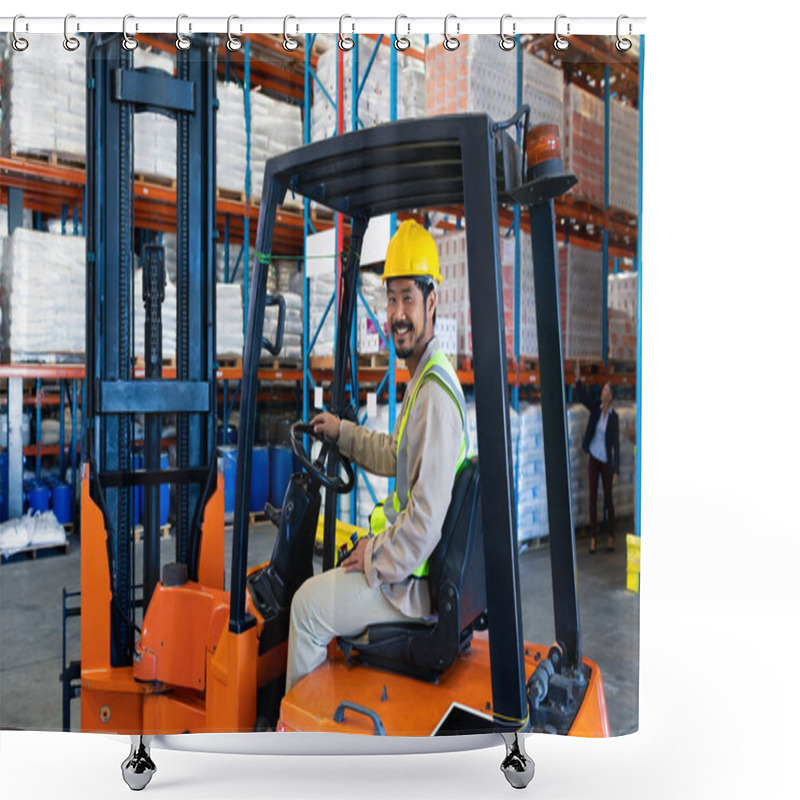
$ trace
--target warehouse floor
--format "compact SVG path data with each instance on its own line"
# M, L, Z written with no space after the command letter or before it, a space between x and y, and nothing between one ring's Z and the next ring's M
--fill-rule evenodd
M73 535L69 553L42 558L0 564L0 728L39 730L61 730L62 709L59 676L61 669L62 587L72 592L80 589L80 545ZM621 519L615 553L606 552L603 539L599 539L597 555L588 554L588 538L579 536L577 552L578 582L583 654L598 663L603 676L612 736L631 732L638 726L639 596L625 590L626 562L624 532L633 529L632 519ZM525 550L520 556L524 637L531 642L551 643L554 635L549 547ZM269 558L276 529L267 523L252 527L247 559L252 566ZM80 618L68 619L67 661L79 659ZM71 703L73 731L80 728L80 702L75 700ZM162 562L172 560L171 542L162 547ZM228 529L227 550L230 563L230 533ZM137 545L139 559L142 545Z

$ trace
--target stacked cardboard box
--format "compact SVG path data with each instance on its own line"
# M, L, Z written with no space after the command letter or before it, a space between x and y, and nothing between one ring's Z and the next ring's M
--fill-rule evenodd
M638 315L638 273L625 272L609 276L608 283L609 358L634 362L637 357Z
M136 173L146 176L165 177L174 180L177 174L177 133L175 121L160 114L148 112L135 114L134 123L134 169ZM139 47L134 53L134 68L142 68L159 69L173 76L175 69L175 58L173 54L157 51L149 51Z
M238 284L216 283L216 317L217 321L216 336L216 355L223 356L243 357L244 345L244 318L242 298L242 287Z
M574 84L570 84L564 90L564 122L562 130L562 152L565 170L574 173L578 179L578 183L569 193L577 200L589 203L596 206L603 206L605 202L604 190L605 150L605 114L603 101L594 95Z
M635 319L638 315L638 272L622 272L608 276L608 307L625 313Z
M563 121L564 97L564 79L562 70L527 52L523 52L523 77L522 102L530 106L530 126L542 123L555 123L561 126Z
M610 124L609 203L610 207L622 210L634 215L638 214L638 189L639 121L638 110L612 99L610 109Z
M281 292L285 305L284 332L282 346L277 358L285 360L298 361L302 360L302 337L303 331L302 308L302 299L300 295L287 290ZM263 336L271 342L275 342L279 312L278 306L266 306L264 315ZM262 351L262 357L272 358L266 351Z
M323 274L309 278L309 308L310 336L313 337L319 327L319 332L311 352L312 356L329 357L334 356L335 340L335 309L332 304L323 323L322 321L335 290L335 274Z
M364 82L358 101L357 115L362 126L369 127L390 120L390 48L382 43L375 53L375 42L363 36L358 39L359 83ZM336 102L336 82L337 48L333 46L320 55L317 64L311 115L311 141L332 137L336 131L336 110L331 101ZM425 116L425 78L424 65L417 59L399 52L398 57L398 76L397 119ZM345 131L352 131L352 117L353 51L344 54L344 121ZM375 56L365 81L364 74L374 52Z
M250 113L250 183L251 199L258 200L261 195L265 163L267 159L302 145L303 138L301 112L298 106L276 100L260 92L251 91L249 95ZM234 83L218 82L217 89L219 107L217 118L217 184L220 188L237 192L244 192L246 187L247 157L247 134L245 124L244 92L240 86Z
M602 254L599 250L592 250L569 244L558 248L559 276L559 296L561 309L563 351L566 358L603 358L603 309Z
M609 308L608 313L608 324L609 328L608 343L608 355L610 359L625 361L635 361L637 357L637 333L636 320L626 313Z
M434 41L432 37L426 50L427 98L427 115L450 114L472 112L485 112L497 121L507 119L513 115L517 107L516 84L516 52L502 52L493 36L460 36L461 46L455 51L445 51L440 41Z
M83 162L85 158L86 47L82 47L73 52L53 47L49 37L33 37L28 51L19 53L10 48L3 61L2 102L2 150L3 154L57 155L67 161Z
M18 227L11 236L5 238L0 285L2 289L2 322L0 326L0 340L5 358L14 361L53 361L55 354L72 357L84 353L85 328L85 239L78 236L65 236Z
M457 354L470 357L473 352L466 238L466 232L462 230L436 237L443 283L438 290L438 313L444 316L455 318L457 330ZM538 354L531 246L529 233L522 232L520 246L520 356L534 357ZM515 350L515 240L512 234L501 238L500 254L501 260L505 338L507 355L513 358Z

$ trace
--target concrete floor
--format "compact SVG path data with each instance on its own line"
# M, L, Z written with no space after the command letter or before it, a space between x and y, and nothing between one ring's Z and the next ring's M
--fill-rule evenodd
M69 554L0 564L0 728L50 731L61 730L62 709L59 676L61 669L62 587L72 592L80 589L80 546L77 538L72 536ZM598 540L598 552L593 556L588 553L588 538L578 538L577 559L579 601L583 654L596 662L602 671L612 736L636 731L638 724L639 596L625 590L626 559L623 536L618 535L616 552L606 553L603 539ZM549 547L522 552L520 559L524 637L530 642L551 643L554 633ZM268 523L252 527L247 559L252 566L270 558L276 529ZM80 658L80 617L68 619L67 662ZM80 702L73 700L71 730L80 730ZM174 559L170 542L162 550L162 563ZM619 531L632 530L632 520L619 519ZM230 560L230 530L226 549Z

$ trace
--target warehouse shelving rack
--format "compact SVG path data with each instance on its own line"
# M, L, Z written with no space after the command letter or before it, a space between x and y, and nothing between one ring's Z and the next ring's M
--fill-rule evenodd
M248 34L242 54L231 54L220 41L219 78L234 66L249 73L247 81L284 100L304 105L305 141L310 138L310 91L319 55L312 36L306 36L305 46L291 53L282 49L280 36ZM85 201L85 171L80 167L14 156L0 158L0 204L9 204L9 193L18 190L24 194L25 206L48 217L65 218L73 208L75 220ZM636 269L641 270L639 218L618 218L606 208L593 208L565 198L555 202L558 238L562 241L594 241L601 230L605 277L612 259L632 259ZM575 37L569 52L557 54L569 79L586 84L586 79L608 86L610 77L614 77L617 91L640 99L638 67L616 57L610 37ZM135 182L135 227L155 231L174 230L176 222L175 187L148 181ZM301 257L308 233L330 228L334 222L314 211L305 199L302 215L291 205L278 210L273 244L284 254ZM225 245L254 241L258 214L251 214L248 185L243 198L217 197L217 226ZM259 380L266 384L287 382L302 386L302 406L305 417L310 411L310 393L316 385L330 383L333 371L311 368L308 357L309 329L304 318L303 360L301 369L259 369ZM356 367L354 391L360 396L360 386L375 385L380 393L386 388L390 403L396 403L398 385L408 381L408 373L395 365L393 370ZM522 364L519 355L519 324L515 324L515 358L509 366L509 384L514 406L518 407L519 395L539 383L537 366ZM521 50L552 50L550 37L528 37L521 41L517 35L518 71L518 96L521 100L520 78ZM606 367L613 383L624 385L636 384L638 398L638 380L626 365L609 364L604 348ZM390 46L390 63L392 119L396 118L397 88L397 61L395 48ZM500 221L505 228L514 231L519 250L519 231L528 227L511 212L501 208ZM165 51L173 52L174 40L170 37L139 35L140 43ZM217 370L222 382L241 380L241 370L234 367ZM262 392L264 399L292 400L293 393L278 390ZM473 384L472 370L462 366L458 375L464 386ZM573 363L565 363L565 381L574 379ZM47 373L40 365L31 365L30 380L36 370L44 381ZM519 257L517 253L515 273L516 294L519 298ZM464 209L441 209L458 220ZM340 220L339 241L343 241L348 225ZM233 400L223 397L222 411L232 408ZM247 249L238 258L247 273ZM350 112L357 118L357 94ZM598 374L589 374L589 382L601 382ZM439 225L457 227L458 223L444 222ZM641 164L641 116L640 112L640 160ZM643 40L639 63L644 56ZM583 74L575 75L576 64ZM387 344L393 357L391 340Z

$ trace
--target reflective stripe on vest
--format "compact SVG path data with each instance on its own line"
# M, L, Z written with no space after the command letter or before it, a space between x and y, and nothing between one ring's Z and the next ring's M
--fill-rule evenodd
M408 460L408 438L406 434L406 425L420 388L426 380L433 379L440 383L457 405L462 421L462 442L456 469L456 474L467 458L469 448L468 423L463 393L456 373L443 351L440 349L435 351L425 366L407 404L401 420L398 434L396 480L395 487L383 503L376 505L370 517L370 531L376 536L393 523L406 508L410 495L407 470ZM411 574L418 578L427 577L429 568L427 560Z

